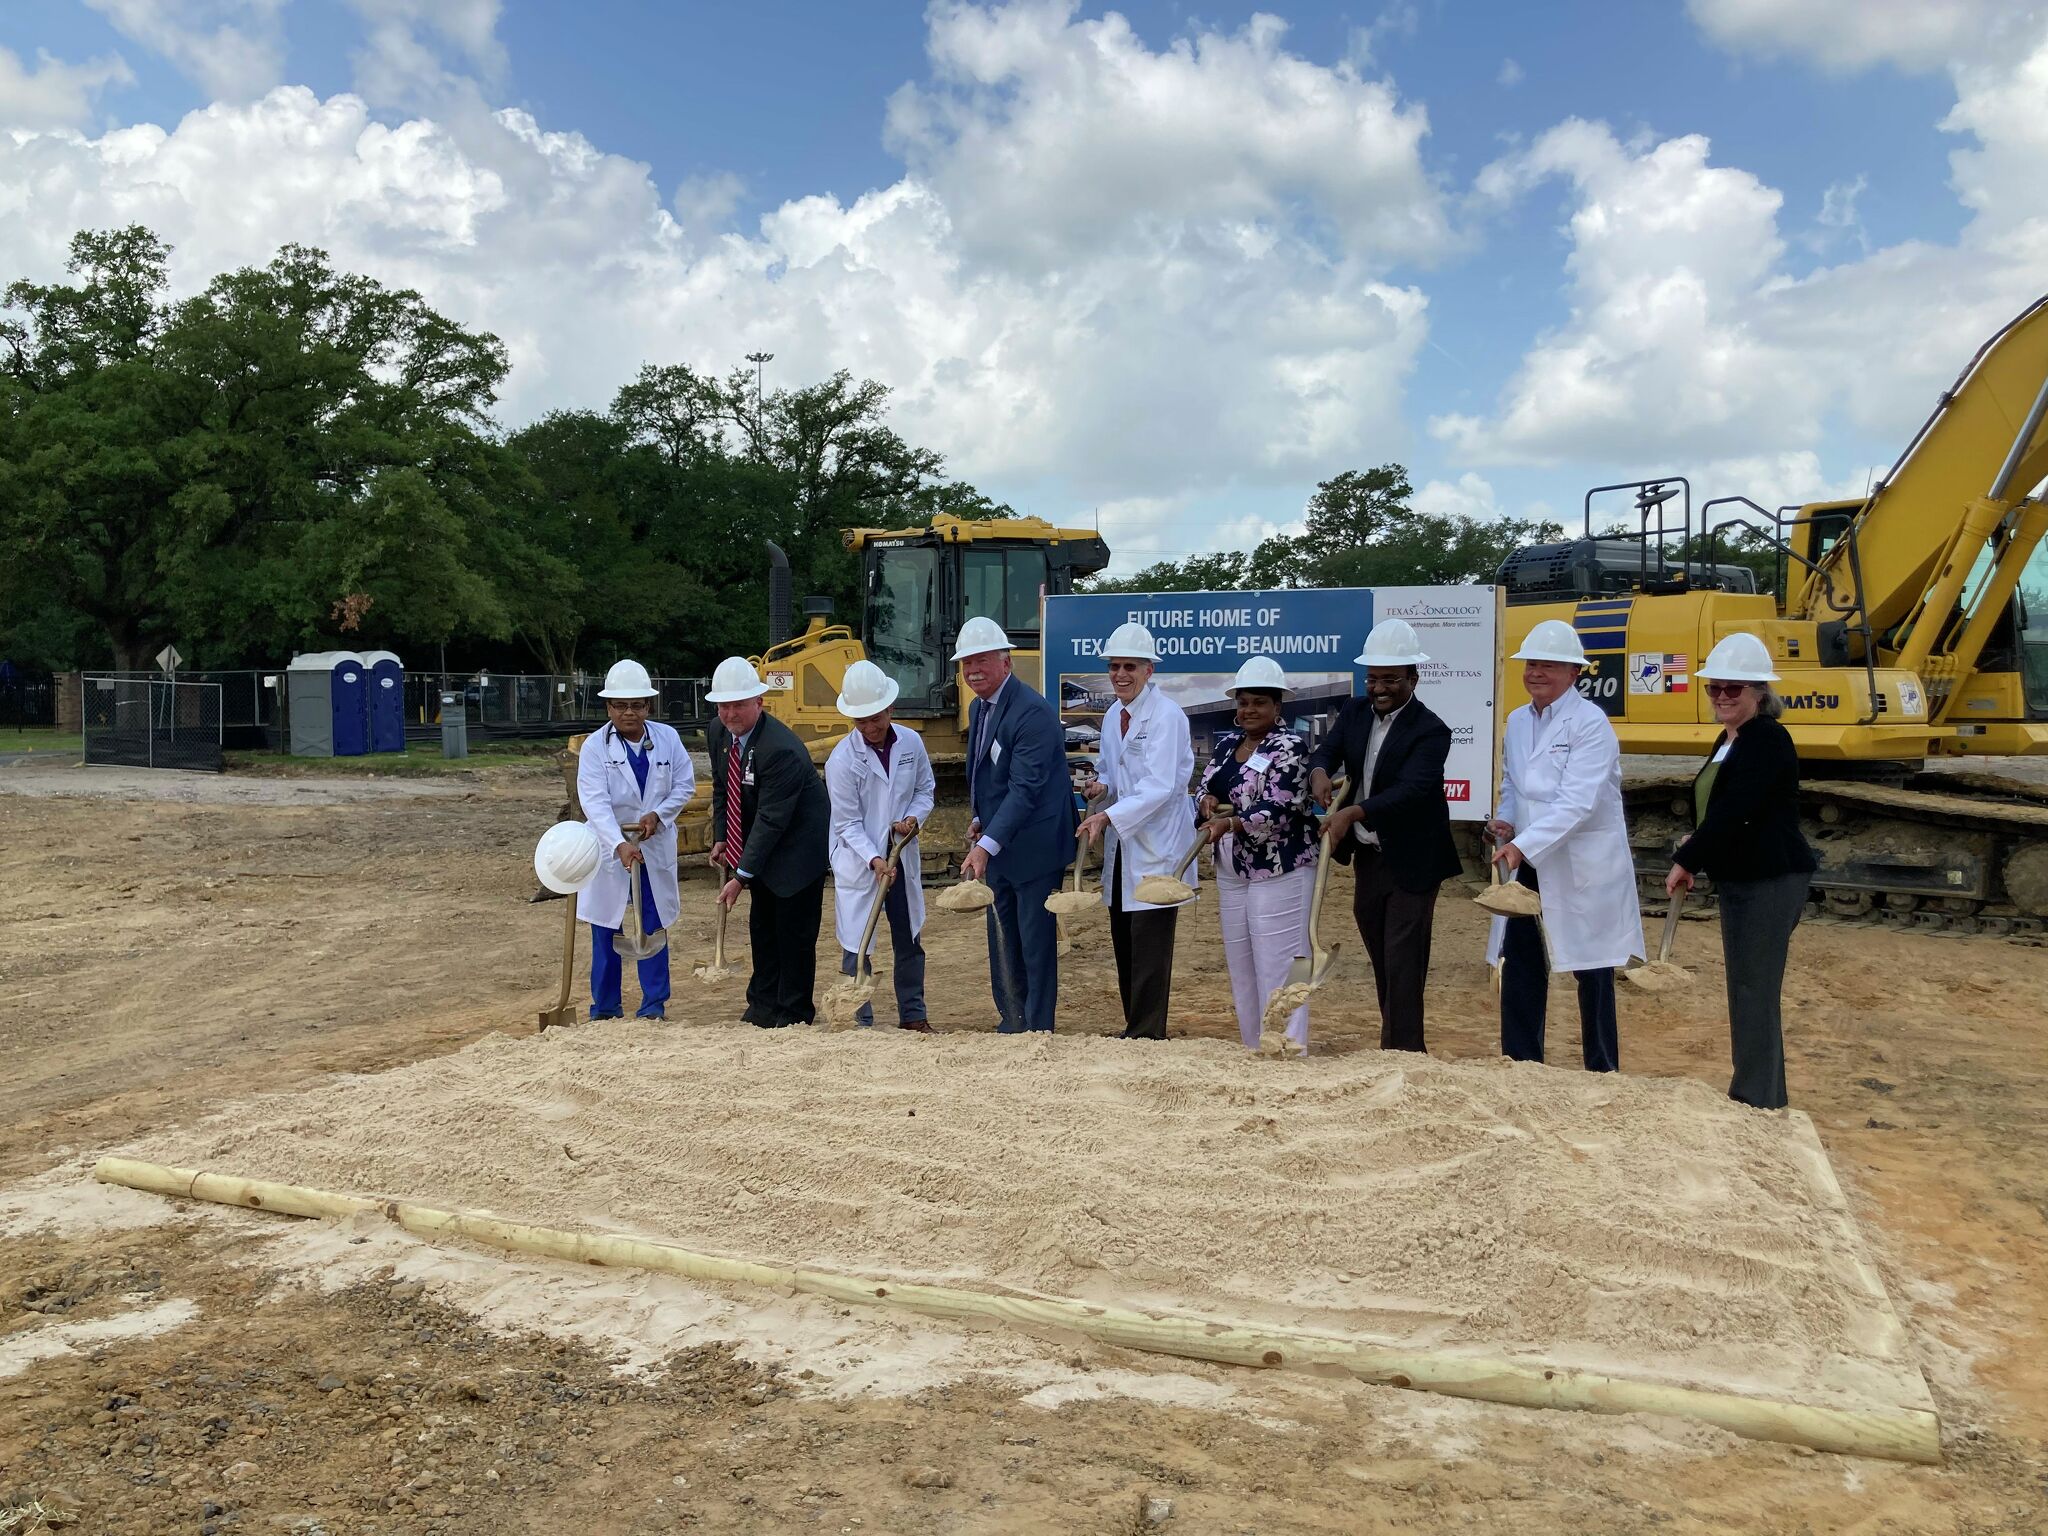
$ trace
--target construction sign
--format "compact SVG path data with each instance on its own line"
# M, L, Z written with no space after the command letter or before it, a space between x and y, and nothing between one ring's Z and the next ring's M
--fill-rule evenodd
M1069 730L1069 751L1091 751L1100 721L1113 699L1101 650L1111 632L1124 621L1142 623L1153 633L1160 655L1154 682L1189 714L1199 765L1205 764L1216 733L1232 726L1236 706L1228 691L1238 668L1253 655L1268 655L1286 671L1291 696L1282 709L1287 724L1312 739L1326 729L1344 703L1364 692L1365 669L1355 663L1374 624L1395 617L1411 623L1429 660L1420 666L1417 695L1453 729L1444 787L1454 820L1484 820L1493 813L1496 604L1491 587L1453 586L1058 596L1046 598L1043 632L1044 680Z

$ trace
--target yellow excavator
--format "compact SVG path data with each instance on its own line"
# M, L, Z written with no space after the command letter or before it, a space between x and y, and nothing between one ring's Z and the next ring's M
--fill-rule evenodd
M1694 510L1684 477L1598 487L1587 493L1584 537L1515 551L1502 565L1504 657L1540 619L1561 618L1576 626L1590 663L1578 686L1611 717L1625 753L1702 757L1719 730L1693 669L1720 638L1737 630L1758 634L1773 654L1788 728L1801 754L1805 829L1822 862L1814 883L1815 915L1955 931L2019 934L2048 932L2048 790L1995 772L1926 772L1928 758L2048 755L2048 502L2048 299L2043 297L1980 347L1887 475L1862 498L1766 510L1743 496L1719 497ZM1685 830L1691 765L1663 778L1632 776L1628 790L1631 836L1646 897L1662 902L1661 879ZM1760 592L1751 565L1724 557L1738 544L1776 552L1775 593ZM1636 525L1594 535L1595 511L1621 493L1632 497ZM1503 668L1502 709L1525 702L1516 666Z

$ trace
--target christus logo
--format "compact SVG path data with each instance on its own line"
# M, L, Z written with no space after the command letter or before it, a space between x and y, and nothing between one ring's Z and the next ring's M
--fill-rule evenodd
M1786 709L1817 710L1833 710L1841 707L1841 696L1837 693L1812 692L1804 694L1782 696L1781 702Z

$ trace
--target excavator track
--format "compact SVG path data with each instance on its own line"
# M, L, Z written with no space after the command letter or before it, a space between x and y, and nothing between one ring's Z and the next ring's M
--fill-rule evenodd
M1808 901L1807 921L1893 927L1946 935L1994 937L2038 945L2048 940L2048 788L1988 773L1918 773L1895 783L1810 778L1801 784L1801 827L1820 860ZM1637 778L1623 785L1632 846L1645 908L1661 912L1666 902L1663 886L1676 847L1690 829L1691 776ZM1703 909L1714 905L1711 881L1702 880L1690 901Z

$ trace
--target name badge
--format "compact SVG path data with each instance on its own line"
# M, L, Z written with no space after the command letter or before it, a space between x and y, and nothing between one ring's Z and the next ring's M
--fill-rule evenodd
M1255 773L1263 773L1269 770L1271 766L1271 757L1264 753L1257 753L1247 759L1245 765L1246 769Z
M744 786L750 787L756 784L754 769L750 764L744 771L742 782Z

